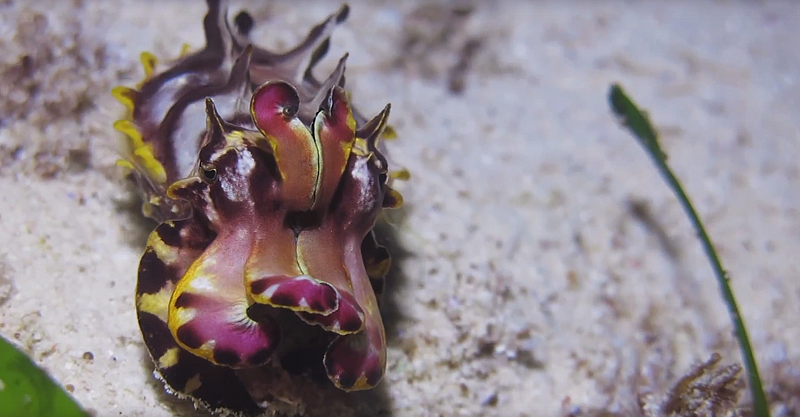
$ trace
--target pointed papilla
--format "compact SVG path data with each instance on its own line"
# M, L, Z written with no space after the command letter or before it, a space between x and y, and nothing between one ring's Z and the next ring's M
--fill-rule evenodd
M321 160L322 164L314 208L327 208L337 190L339 182L346 167L355 139L355 133L356 123L345 93L341 87L334 87L329 90L329 95L314 121L314 131L320 146L322 154Z

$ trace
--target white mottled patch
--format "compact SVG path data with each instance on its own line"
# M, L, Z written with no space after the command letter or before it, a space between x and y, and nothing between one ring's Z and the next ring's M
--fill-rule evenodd
M3 391L5 389L5 385L3 381L2 380L1 378L0 380L0 391Z
M271 286L266 289L262 295L263 296L267 298L271 298L280 286L281 285L277 284Z
M353 176L358 182L362 183L366 183L370 181L370 173L369 169L367 165L370 158L359 158L356 162L353 170L351 171Z
M200 276L193 279L190 283L190 288L201 291L208 292L214 291L216 287L214 285L212 281L209 276Z
M236 170L238 175L243 176L247 176L252 172L255 167L255 160L250 152L240 152L237 162Z
M203 195L203 199L208 203L203 210L209 220L213 224L217 224L219 221L219 216L214 207L209 193L208 189L206 189Z
M359 187L361 191L358 201L355 205L363 207L372 205L370 200L374 198L371 187L364 187L364 185L370 184L373 179L368 165L369 161L369 158L358 158L353 169L351 171L352 176L357 183L363 185Z
M170 313L174 313L175 320L178 326L185 324L194 319L197 313L196 309L183 307L184 308L178 308ZM172 322L172 320L169 321Z
M224 178L220 178L220 186L228 199L235 202L247 201L250 197L249 190L246 179L254 169L255 165L255 161L252 155L248 152L238 152L235 169L235 175L233 179Z
M217 261L215 256L206 256L202 261L202 263L200 267L204 270L209 268L212 267L217 264Z
M197 155L203 135L206 129L206 123L205 104L203 100L199 100L188 105L186 109L182 112L178 125L172 137L178 171L182 177L188 176L192 171L197 161Z
M309 308L309 305L305 297L303 297L299 300L298 305L300 307L305 308Z
M226 178L220 178L220 185L227 199L233 201L238 202L242 200L241 194L238 186L233 183Z

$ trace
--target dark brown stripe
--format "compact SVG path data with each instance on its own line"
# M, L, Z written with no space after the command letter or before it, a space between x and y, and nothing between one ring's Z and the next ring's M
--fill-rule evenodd
M353 387L356 381L356 380L355 376L351 375L343 374L337 375L337 377L340 386L344 389L349 389Z
M385 279L381 277L382 278L369 278L372 289L376 296L376 297L380 298L382 295L384 291L385 283Z
M188 292L182 292L175 301L175 307L180 308L193 307L193 304L198 303L204 296Z
M275 349L273 348L263 348L250 356L247 362L255 366L259 366L267 362L270 357Z
M201 386L190 395L200 400L213 410L227 408L248 417L260 415L264 410L253 401L245 387L237 377L232 369L215 365L196 357L201 363L194 364L195 373L200 373Z
M163 223L157 227L155 231L164 243L169 246L178 249L191 249L202 250L206 248L213 239L214 233L205 224L200 221L198 217L193 217L189 219L177 221L173 223Z
M220 364L230 366L232 367L240 364L241 360L239 356L235 351L226 349L214 349L214 361Z
M160 259L152 249L148 248L145 252L140 261L137 285L137 295L158 293L169 281L176 283L180 277L178 273L177 268L168 266Z
M161 370L161 374L172 389L190 396L198 400L212 410L218 410L223 407L248 417L259 415L263 410L252 399L245 388L232 369L215 365L182 349L179 354L178 362L175 366ZM186 382L197 375L200 376L201 386L191 393L185 393Z
M146 345L152 357L158 359L171 348L178 347L169 330L166 323L156 316L147 312L138 311L138 321Z
M185 345L193 349L197 349L206 341L200 337L196 331L194 330L191 322L190 322L179 327L176 333L177 338Z
M366 379L367 384L371 386L377 385L380 381L382 377L383 373L378 363L375 367L369 367L365 373Z

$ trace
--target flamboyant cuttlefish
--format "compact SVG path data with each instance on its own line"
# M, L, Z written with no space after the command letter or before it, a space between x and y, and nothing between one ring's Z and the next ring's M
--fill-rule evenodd
M376 243L372 230L381 209L399 207L402 197L388 186L388 165L377 144L385 135L389 106L369 121L353 109L344 88L345 55L325 81L317 81L311 70L326 53L333 28L347 18L347 5L313 28L303 42L289 52L278 54L253 46L249 37L254 21L245 11L237 15L231 26L223 0L207 0L209 10L204 20L206 47L194 53L184 54L163 71L156 72L156 59L149 53L141 54L146 77L136 89L117 87L112 93L128 108L128 115L114 126L126 136L126 147L121 164L129 169L144 197L143 214L162 223L150 234L139 268L135 299L139 324L158 376L172 393L189 398L211 410L245 416L259 415L281 400L294 401L281 384L291 378L325 378L344 391L371 389L383 378L386 362L385 333L377 303L391 259L387 251Z

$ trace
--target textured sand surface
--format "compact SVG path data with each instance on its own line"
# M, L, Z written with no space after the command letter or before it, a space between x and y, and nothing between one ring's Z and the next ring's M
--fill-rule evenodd
M609 83L618 82L653 115L672 165L697 206L728 270L747 322L776 415L800 415L800 192L800 55L795 34L800 21L800 4L787 2L597 2L480 2L471 14L459 17L460 3L351 2L351 19L337 30L323 72L349 51L347 82L360 109L371 115L390 102L398 140L387 143L393 167L410 169L411 180L396 185L407 201L403 210L391 213L397 258L389 287L389 372L377 394L364 396L362 415L425 416L517 416L598 415L601 410L636 416L636 394L650 391L660 393L694 364L719 351L726 365L740 361L729 320L706 259L683 212L641 148L612 118L606 100ZM54 4L13 0L0 3L0 234L0 334L17 343L97 416L195 416L191 406L165 395L153 377L135 318L133 295L138 259L151 225L137 220L136 201L114 165L118 135L110 126L123 110L108 93L115 84L133 85L143 75L137 59L143 49L165 58L177 56L181 43L202 46L203 1L65 1ZM262 45L286 49L339 4L312 0L297 7L286 1L250 5ZM463 92L451 92L451 71L463 59Z

